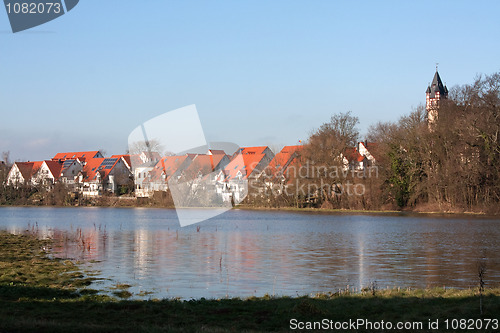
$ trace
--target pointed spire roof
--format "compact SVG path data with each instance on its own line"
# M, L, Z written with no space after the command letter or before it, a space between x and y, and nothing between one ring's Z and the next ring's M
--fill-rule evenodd
M426 92L430 94L430 98L435 98L436 93L439 92L440 96L446 98L448 91L447 87L443 84L441 79L437 70L436 71L433 80L431 84L427 89Z

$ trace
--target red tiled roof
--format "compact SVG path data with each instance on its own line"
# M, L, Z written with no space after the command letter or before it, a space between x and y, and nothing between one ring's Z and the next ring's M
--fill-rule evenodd
M33 162L14 162L25 181L29 181L34 174L38 171L41 166L43 162L44 161L37 161Z
M182 156L167 156L162 158L154 167L150 172L152 182L153 181L157 181L161 180L161 176L164 172L166 176L165 180L169 181L168 180L174 173L178 171L179 168L184 166L184 165L188 164L191 159L186 155Z
M211 156L212 160L213 168L215 169L227 155L225 153L223 154L219 154L213 155Z
M130 164L131 168L135 168L143 164L142 160L140 158L140 154L133 154L128 156L130 156L131 166Z
M295 145L291 146L284 146L280 152L280 153L284 153L293 154L295 152L302 150L304 146L302 145Z
M86 165L83 168L82 172L84 175L84 180L89 181L94 179L96 175L96 174L99 170L99 166L101 165L104 160L104 158L93 158L89 160L88 160Z
M79 160L84 162L88 159L94 158L99 152L100 151L86 151L84 152L71 152L59 153L55 155L52 159L53 160L61 160L74 159L78 158Z
M274 156L273 160L269 163L268 170L270 176L276 176L279 174L284 174L288 168L292 165L299 167L300 163L299 159L297 158L299 153L303 148L302 144L295 146L286 146L278 153Z
M252 154L263 154L267 147L268 146L258 146L256 147L241 147L233 156L233 157L238 155L236 154L243 154L241 155Z
M206 175L213 171L215 167L220 161L224 156L218 155L211 155L198 154L194 158L191 164L185 169L183 173L188 179L192 179L196 177L200 174L202 175ZM214 160L218 160L217 164Z
M231 161L224 169L224 173L228 180L236 177L239 170L241 173L243 178L248 178L252 173L265 156L265 154L261 153L249 154L239 154L235 155Z
M261 161L265 156L265 154L259 153L261 154L249 155L243 155L243 158L245 163L247 174L249 177Z
M355 149L357 148L347 148L345 151L344 155L347 159L350 162L354 161L361 162L365 159L365 157L359 154L359 152Z
M285 146L278 154L277 153L271 162L270 161L270 166L278 169L285 166L295 154L301 150L302 150L303 146Z
M33 163L33 165L30 177L34 175L39 170L43 163L43 161L36 161L31 163Z
M225 176L227 180L234 178L237 176L238 171L240 171L242 175L242 178L246 176L246 171L244 167L243 155L239 154L234 156L233 157L229 164L225 167L223 171Z
M54 178L54 180L56 180L60 177L63 164L62 162L50 160L46 160L45 163L49 169L50 172Z

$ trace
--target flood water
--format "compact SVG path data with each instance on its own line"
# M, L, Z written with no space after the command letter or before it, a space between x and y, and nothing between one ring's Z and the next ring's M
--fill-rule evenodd
M40 236L54 239L53 252L58 256L83 261L86 269L98 270L102 280L93 287L107 289L118 283L131 285L130 291L137 298L214 298L274 295L299 295L332 292L348 287L358 289L375 284L377 288L396 287L444 287L467 288L477 286L477 267L480 262L486 263L486 287L500 286L500 220L469 218L349 215L262 211L232 210L208 221L181 229L174 210L161 209L1 207L0 212L0 229L15 233L32 232Z

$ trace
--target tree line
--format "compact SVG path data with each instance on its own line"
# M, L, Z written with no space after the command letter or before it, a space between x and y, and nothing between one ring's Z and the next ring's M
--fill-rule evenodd
M500 189L500 72L490 75L477 77L472 84L454 87L449 94L449 98L440 101L437 121L428 124L425 109L421 106L395 123L379 123L370 128L369 139L381 143L380 165L383 171L383 180L382 189L386 200L394 202L398 207L424 207L424 209L478 211L499 213Z
M448 98L440 101L438 116L434 122L429 123L426 110L422 105L395 122L380 122L369 127L367 141L375 143L372 153L376 158L376 173L370 174L366 171L346 174L322 173L307 177L300 177L299 181L308 185L314 184L312 193L298 193L292 198L284 193L268 191L263 195L254 192L246 202L250 204L277 206L318 207L344 209L396 210L407 209L421 211L461 211L482 212L500 214L500 72L490 75L477 77L473 83L452 88ZM360 120L349 112L335 115L312 133L300 154L300 164L314 165L315 169L336 167L341 169L344 162L342 158L350 148L355 147L360 137L357 127ZM364 189L362 195L345 193L339 186L347 184L354 186L361 184ZM296 180L293 175L284 178L286 183L293 184Z

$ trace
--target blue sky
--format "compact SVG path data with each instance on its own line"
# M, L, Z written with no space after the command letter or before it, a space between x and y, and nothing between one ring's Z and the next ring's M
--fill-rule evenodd
M168 111L195 103L208 141L232 141L242 146L295 144L336 113L350 111L360 118L362 134L374 122L395 120L425 101L425 88L432 79L437 61L442 79L449 86L470 83L478 73L490 74L500 70L499 19L500 1L382 1L166 1L82 0L71 12L51 22L24 32L12 34L6 13L0 8L0 151L10 150L13 159L36 160L49 158L60 151L105 149L108 154L124 153L129 133L142 122Z

